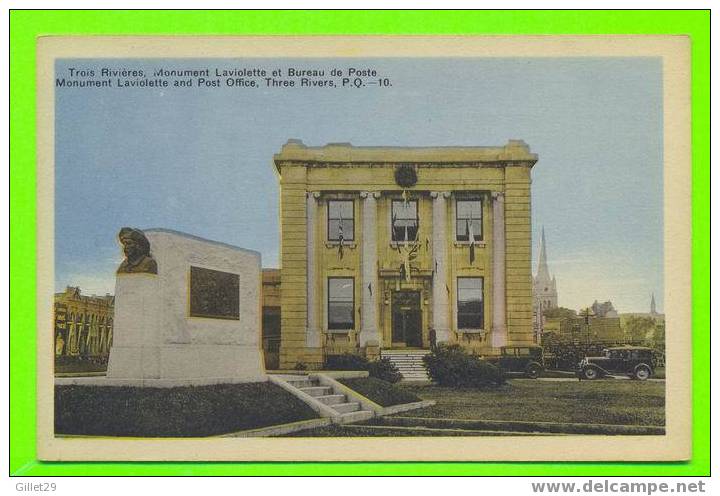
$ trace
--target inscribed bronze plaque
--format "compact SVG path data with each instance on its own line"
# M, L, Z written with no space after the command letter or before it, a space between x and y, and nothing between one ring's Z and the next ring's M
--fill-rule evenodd
M239 320L239 275L220 271L191 266L190 281L190 316L223 319Z

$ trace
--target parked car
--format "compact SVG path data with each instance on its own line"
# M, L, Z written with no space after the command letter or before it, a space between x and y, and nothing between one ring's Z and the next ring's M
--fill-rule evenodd
M505 346L501 348L499 357L494 357L487 359L499 367L503 372L510 373L521 373L530 378L536 379L544 369L543 350L542 346Z
M626 375L633 379L640 380L645 380L651 377L653 373L653 349L644 347L631 347L627 346L604 349L604 355L596 357L585 357L580 363L576 375L581 379L591 380L610 375Z

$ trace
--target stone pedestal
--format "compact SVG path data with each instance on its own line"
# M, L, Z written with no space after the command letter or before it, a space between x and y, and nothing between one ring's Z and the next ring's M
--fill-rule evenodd
M158 310L161 306L158 275L141 273L139 274L118 274L116 280L114 317L115 333L109 359L107 377L112 378L160 378L160 359L159 354L162 339L158 332L160 322Z
M261 320L260 311L261 273L259 253L171 231L157 229L143 232L150 243L151 255L157 262L157 274L143 273L119 273L116 279L114 342L110 351L107 378L95 378L96 385L129 385L162 387L222 383L263 381L265 376L261 355Z

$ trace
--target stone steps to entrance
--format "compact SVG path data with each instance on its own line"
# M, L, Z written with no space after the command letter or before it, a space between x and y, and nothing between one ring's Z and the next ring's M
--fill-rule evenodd
M317 385L317 381L314 382L306 379L301 379L297 380L291 380L287 381L290 382L293 386L298 388L311 387L315 385Z
M268 380L284 390L292 394L311 408L321 417L308 422L300 426L288 427L293 430L283 430L286 426L278 427L282 432L294 432L308 428L314 423L320 422L324 425L335 424L349 424L366 421L374 418L432 406L436 403L430 400L420 401L386 407L381 406L340 382L336 378L328 374L318 372L305 375L279 374L268 374ZM350 375L346 372L339 372L346 377L360 377L357 375ZM408 380L423 380L412 377ZM273 434L256 434L260 435L275 435ZM267 432L277 432L273 430Z
M343 403L331 405L331 407L342 414L347 413L355 412L360 410L360 403L356 402L346 402L348 403Z
M389 359L397 368L402 376L404 381L428 381L430 380L423 362L423 357L429 353L429 351L423 350L381 350L381 357Z
M373 417L374 413L366 410L362 410L343 414L341 416L341 423L345 424L350 423L359 422L367 420Z
M361 403L357 401L351 401L346 394L339 391L335 391L332 386L322 385L318 379L307 376L297 376L290 378L286 378L282 381L290 387L299 392L309 396L315 401L320 402L325 409L319 413L325 416L330 416L338 422L343 423L357 422L370 419L374 416L374 412L367 410L363 410Z
M408 348L397 348L395 349L383 349L382 353L386 355L410 355L414 354L419 355L427 355L430 351L426 349Z
M332 395L319 396L315 398L327 405L334 405L344 403L347 397L343 394L330 394Z
M313 386L309 387L304 387L298 388L302 391L311 396L316 397L330 395L332 391L330 387L322 386Z

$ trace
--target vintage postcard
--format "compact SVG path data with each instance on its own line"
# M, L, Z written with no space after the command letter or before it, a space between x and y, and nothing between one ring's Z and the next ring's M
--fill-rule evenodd
M44 460L119 460L652 461L689 459L691 426L690 283L690 135L689 40L682 36L367 37L46 37L38 39L38 454Z

